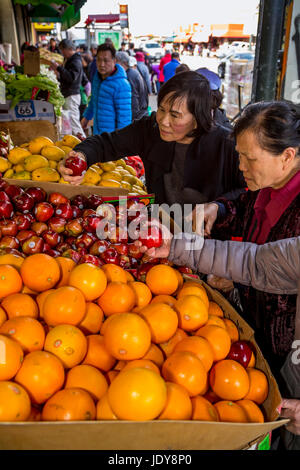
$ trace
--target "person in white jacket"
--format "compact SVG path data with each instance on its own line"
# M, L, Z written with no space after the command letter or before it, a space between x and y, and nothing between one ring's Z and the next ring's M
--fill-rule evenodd
M278 294L298 294L295 324L295 333L293 348L286 358L285 362L280 372L285 383L287 392L291 396L282 400L281 407L281 417L290 419L282 438L286 449L300 450L300 237L285 239L261 245L240 242L205 239L195 234L184 233L177 234L176 238L163 226L159 224L163 232L163 243L161 247L148 249L138 241L134 242L140 247L140 251L147 254L151 258L167 258L179 266L187 266L193 270L206 274L211 274L253 287L261 291Z

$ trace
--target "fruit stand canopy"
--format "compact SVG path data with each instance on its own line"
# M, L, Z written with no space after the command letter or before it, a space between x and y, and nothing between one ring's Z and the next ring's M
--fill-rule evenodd
M66 30L78 23L80 20L80 8L85 4L87 0L31 0L30 3L31 8L28 12L32 22L50 22L61 23L61 29ZM14 0L14 4L29 5L28 0Z

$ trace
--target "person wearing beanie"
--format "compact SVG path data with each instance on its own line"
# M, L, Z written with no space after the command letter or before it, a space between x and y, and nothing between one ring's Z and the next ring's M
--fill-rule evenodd
M164 75L164 67L167 63L171 61L171 51L167 49L165 52L165 53L164 57L161 58L159 66L160 75L159 76L159 80L160 86L162 86L165 80Z
M147 87L148 93L149 94L151 94L152 89L151 88L151 83L149 70L145 64L145 60L144 53L142 52L136 52L135 59L136 57L137 63L137 68L144 80Z

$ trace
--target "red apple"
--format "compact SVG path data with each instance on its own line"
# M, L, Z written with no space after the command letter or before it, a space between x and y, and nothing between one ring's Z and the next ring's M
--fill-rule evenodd
M83 225L82 223L83 229L87 232L91 232L95 233L100 222L101 222L102 218L95 215L88 215L90 216L83 217Z
M120 263L120 256L114 248L108 248L106 251L101 254L101 258L105 263L106 264L114 264L119 265Z
M141 259L143 257L143 253L140 252L140 248L138 247L133 243L130 243L126 246L128 246L128 255L136 259Z
M5 236L1 238L0 243L0 248L5 248L18 249L20 245L20 244L19 240L15 237L11 236Z
M131 268L131 264L130 259L127 255L120 255L120 259L119 264L123 269L127 269Z
M111 226L108 231L108 237L112 244L113 243L127 243L128 241L128 235L127 230L123 230L119 227L113 226Z
M33 230L36 234L36 235L40 236L44 231L48 230L48 227L46 223L42 222L34 222L31 226L31 230Z
M2 236L16 236L18 232L18 227L16 223L13 219L4 219L0 220L0 230L2 234Z
M97 216L96 211L93 209L84 209L82 213L82 216L83 218L91 215L92 216Z
M97 209L97 207L103 203L103 198L100 196L95 194L91 194L93 195L88 196L88 207L93 209Z
M88 199L86 196L82 195L77 195L71 199L71 204L76 206L80 209L82 210L88 207L89 203Z
M12 220L16 222L19 231L20 230L26 230L30 229L31 225L31 219L29 216L29 214L15 214Z
M5 188L10 184L6 183L8 182L6 181L1 178L0 179L0 190L5 190Z
M75 219L68 222L65 227L65 231L67 235L73 236L77 236L81 234L83 230L83 226L82 219Z
M61 217L67 219L67 220L71 220L73 217L73 211L70 204L68 203L64 203L62 204L58 204L56 207L55 212L55 216Z
M55 232L51 230L46 230L48 231L43 232L42 237L45 242L49 244L51 248L53 248L57 246L58 244L62 242L62 236L56 232Z
M14 214L13 205L12 206L11 202L5 201L1 201L0 204L0 217L8 218L12 218Z
M60 252L61 253L62 253L72 248L69 244L64 241L64 242L61 243L56 246L56 250Z
M57 216L50 218L48 221L48 225L49 229L54 231L58 233L60 233L64 232L67 221L62 217L55 217Z
M113 243L115 244L111 244L110 248L114 248L118 253L118 254L122 255L126 255L126 257L129 253L129 248L127 243Z
M246 368L247 368L248 365L250 361L252 353L252 350L249 345L248 342L244 341L240 340L242 341L237 341L232 343L230 350L226 359L230 359L234 360L238 362Z
M4 202L3 201L7 202L11 202L10 197L5 191L0 191L0 202Z
M26 240L37 234L32 230L22 230L20 231L19 231L16 238L18 239L21 244Z
M50 194L48 198L48 202L56 206L60 204L64 204L69 203L69 199L65 196L62 194L58 192L54 192Z
M145 282L147 272L153 267L153 264L151 263L147 263L140 265L137 270L137 280L144 282Z
M180 272L184 274L191 274L193 273L192 269L191 269L186 266L177 266L176 269Z
M23 193L24 191L20 186L14 185L9 185L5 187L5 192L9 197L10 198L14 199L13 198Z
M46 249L43 249L43 253L47 254L52 257L55 258L62 255L61 254L59 251L49 248L51 249L44 250Z
M90 248L97 239L95 235L91 233L84 233L80 235L79 235L75 243L77 249L82 248Z
M13 201L15 206L16 210L24 214L28 213L33 209L35 202L35 200L28 194L24 192L18 196L15 197Z
M71 156L66 159L65 163L65 167L72 170L72 176L81 176L87 169L87 164L85 160L84 159L77 156Z
M23 242L22 247L22 251L26 254L31 255L29 254L41 253L43 252L44 242L42 238L34 235Z
M35 217L37 221L41 222L45 222L47 221L53 216L54 212L52 205L47 202L41 202L37 204L36 205L34 211Z
M37 203L45 201L47 199L47 195L46 191L42 188L38 187L29 187L31 188L27 188L25 192L31 196L34 200L36 204Z
M163 241L162 236L162 232L160 228L156 226L152 226L148 225L149 226L145 229L141 229L141 230L139 234L139 238L138 238L142 245L147 247L148 249L153 248L157 248L161 246Z
M108 249L109 245L109 242L105 240L97 240L99 241L95 241L91 247L90 246L89 253L92 255L99 255Z
M66 257L71 259L76 263L78 263L80 261L81 255L76 251L72 249L67 249L67 250L63 252L61 256Z
M116 215L116 211L114 205L109 203L106 203L99 205L96 210L97 217L104 218L108 221L113 221L115 224Z
M78 218L82 216L83 210L78 207L79 206L72 205L71 206L73 213L73 218Z
M99 267L103 266L104 262L98 257L94 255L88 254L82 256L78 264L89 263L93 264Z

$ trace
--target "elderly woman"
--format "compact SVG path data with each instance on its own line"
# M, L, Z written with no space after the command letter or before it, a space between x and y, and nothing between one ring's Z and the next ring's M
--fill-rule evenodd
M196 72L188 71L173 76L160 90L158 97L158 111L131 124L123 129L90 137L73 149L72 155L78 155L87 160L88 166L96 162L110 161L132 155L139 155L143 161L145 169L146 184L149 192L155 193L156 203L181 204L203 203L221 196L232 198L236 197L244 190L245 182L238 168L238 158L233 140L229 138L230 131L214 123L211 108L211 93L208 80ZM58 169L66 181L75 184L81 184L83 177L73 177L71 171L66 169L63 160Z
M299 117L291 104L280 102L263 103L248 106L236 124L234 129L240 161L240 167L250 190L235 200L227 200L219 197L215 202L204 205L205 234L223 240L229 240L233 237L237 237L241 240L258 244L275 241L300 235L300 124ZM278 372L291 348L295 330L296 295L264 293L258 287L238 286L244 316L255 330L257 340L274 373ZM210 282L213 287L222 288L222 281L218 278Z

